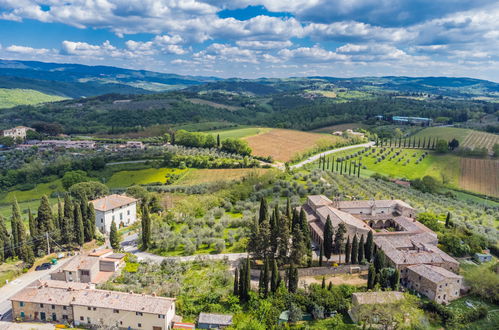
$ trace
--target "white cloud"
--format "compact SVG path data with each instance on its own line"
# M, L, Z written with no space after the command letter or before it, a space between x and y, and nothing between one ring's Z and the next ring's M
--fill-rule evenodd
M15 45L11 45L4 49L9 52L22 54L33 55L44 55L49 53L50 51L49 49L41 48L34 48L26 46Z
M263 50L278 49L289 47L293 45L292 41L287 40L283 41L254 40L239 40L235 42L239 46L244 48L257 49Z
M341 61L348 60L348 56L324 49L317 45L311 47L303 47L292 49L284 49L278 52L278 55L283 57L286 59L298 59L311 60L320 62L325 61Z

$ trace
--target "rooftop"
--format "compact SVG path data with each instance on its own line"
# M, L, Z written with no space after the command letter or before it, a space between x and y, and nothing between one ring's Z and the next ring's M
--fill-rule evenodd
M203 312L199 314L198 320L198 324L200 323L207 324L228 325L232 324L232 315L207 313Z
M455 279L460 279L463 277L441 267L429 265L422 264L420 265L409 266L408 269L434 283L439 283L445 280L450 278Z
M107 211L123 206L137 202L137 199L123 195L113 194L91 201L93 203L95 210L103 211Z
M90 256L82 255L77 255L69 261L63 266L61 267L62 271L68 271L75 272L79 270L80 269L91 269L95 264L99 262L99 258Z

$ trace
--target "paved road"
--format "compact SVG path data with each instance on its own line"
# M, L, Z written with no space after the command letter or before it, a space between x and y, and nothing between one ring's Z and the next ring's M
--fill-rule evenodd
M11 308L11 304L9 298L23 289L28 285L37 280L44 279L49 279L49 274L59 268L64 264L69 261L72 257L59 260L58 264L53 266L51 269L40 271L32 271L21 275L16 279L7 284L0 288L0 314L8 316Z
M141 260L145 260L160 263L164 260L174 260L184 262L194 261L200 258L212 260L219 260L226 259L231 262L234 262L242 258L246 258L248 254L246 253L238 253L216 254L209 254L197 255L185 256L167 257L156 255L151 253L145 252L140 251L137 246L138 236L136 233L125 237L121 244L125 252L131 253L137 256Z
M376 143L374 142L368 142L368 143L353 145L348 146L335 149L326 151L322 153L313 156L297 164L290 166L291 169L294 169L299 168L309 163L313 162L317 160L321 157L334 153L355 148L364 147L368 147L372 146Z
M106 166L114 165L125 164L144 163L153 159L146 159L144 160L140 160L126 161L112 162L106 163Z

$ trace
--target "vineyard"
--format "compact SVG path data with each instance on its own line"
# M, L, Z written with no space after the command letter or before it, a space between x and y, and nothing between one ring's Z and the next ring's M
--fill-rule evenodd
M499 161L495 160L466 158L461 158L461 171L459 179L459 186L464 189L497 197L499 197Z
M471 149L478 148L483 148L483 147L487 148L490 153L495 143L499 144L499 135L483 132L473 131L469 134L468 134L462 143L462 147L471 148Z

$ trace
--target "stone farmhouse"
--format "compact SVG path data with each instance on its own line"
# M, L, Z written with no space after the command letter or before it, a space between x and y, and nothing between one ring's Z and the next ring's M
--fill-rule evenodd
M175 299L142 294L92 289L89 284L48 280L44 281L38 280L14 295L10 299L12 303L12 312L14 320L31 321L45 321L63 323L73 323L78 327L99 327L105 329L115 328L124 329L137 329L160 330L171 329L172 323L175 317Z
M396 304L405 298L403 292L393 291L380 291L378 292L357 292L352 294L352 304L351 308L348 312L353 321L357 324L361 319L361 311L364 306L373 305L377 305Z
M106 234L110 232L112 221L114 221L118 227L125 227L135 223L137 219L136 210L137 199L123 195L113 194L91 201L93 203L96 215L96 226L102 233Z
M4 130L3 131L3 136L6 137L10 137L15 139L18 138L22 139L26 139L27 133L29 131L36 131L32 128L23 126L18 126L10 129Z
M415 220L416 212L410 205L400 200L333 201L322 195L308 196L307 203L301 207L306 213L313 240L319 245L323 243L324 229L327 217L330 217L334 230L342 222L345 226L351 241L354 235L366 237L368 232L373 232L375 245L383 251L390 266L400 271L401 283L407 287L415 290L440 303L446 303L459 297L460 289L462 285L462 277L456 274L459 269L459 263L437 247L438 241L437 234L419 222Z

